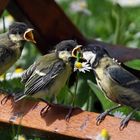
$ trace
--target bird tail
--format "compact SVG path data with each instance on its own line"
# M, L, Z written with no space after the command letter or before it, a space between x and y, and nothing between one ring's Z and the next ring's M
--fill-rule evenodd
M17 102L22 99L26 96L23 92L18 92L20 93L16 93L14 96L14 101Z

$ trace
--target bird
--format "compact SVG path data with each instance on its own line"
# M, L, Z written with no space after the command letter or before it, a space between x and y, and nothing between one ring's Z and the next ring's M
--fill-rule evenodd
M115 109L125 106L131 107L133 109L125 118L121 120L120 124L119 129L122 130L126 127L127 127L129 121L134 113L140 109L140 79L135 72L139 70L136 70L136 71L132 68L131 68L111 57L107 51L103 46L95 44L89 44L82 48L83 56L83 58L87 60L87 62L89 62L91 66L96 79L97 84L107 98L112 101L118 104L115 106L107 110L99 115L96 119L96 124L99 125L105 118L109 113Z
M21 78L22 83L25 84L25 88L23 93L17 94L14 95L14 101L17 102L21 100L27 96L31 96L32 97L40 100L47 103L47 105L41 110L40 115L42 116L48 111L52 104L47 101L46 102L46 97L50 98L50 102L52 98L57 96L57 95L64 86L72 73L73 72L74 62L76 58L74 57L72 57L72 50L78 45L76 41L72 40L63 40L55 46L55 52L52 52L43 56L38 60L33 63L23 74ZM69 119L69 115L70 117L72 111L70 109L70 111L66 117L66 119Z
M26 23L20 22L14 22L14 23L10 25L7 32L0 34L0 75L4 74L19 58L21 55L25 42L30 41L34 43L36 43L34 39L33 30L33 29L29 27Z

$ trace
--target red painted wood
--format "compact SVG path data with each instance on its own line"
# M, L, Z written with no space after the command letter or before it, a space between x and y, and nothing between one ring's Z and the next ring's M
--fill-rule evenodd
M65 115L67 114L68 110L66 107L57 105L51 108L44 118L43 119L40 115L40 110L46 105L40 101L36 107L35 106L36 103L30 100L23 101L16 104L14 103L10 100L8 100L8 102L4 105L0 105L0 122L17 124L18 125L22 125L23 127L32 128L36 130L39 130L50 133L54 133L60 135L65 135L83 139L94 139L96 135L100 133L103 128L107 129L108 132L111 137L112 140L139 140L140 136L140 124L139 122L131 121L130 122L127 128L126 128L122 131L120 131L118 127L119 127L120 119L108 116L100 125L101 126L96 126L95 121L98 114L93 112L82 111L78 110L78 109L74 111L72 117L71 116L69 123L64 120ZM0 95L0 100L5 96L1 95ZM21 117L13 117L18 114Z
M0 15L1 15L3 11L6 7L9 1L10 0L0 0Z

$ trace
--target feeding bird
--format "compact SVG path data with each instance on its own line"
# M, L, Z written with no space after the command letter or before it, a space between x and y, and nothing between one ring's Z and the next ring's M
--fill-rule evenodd
M110 56L106 50L101 46L92 44L88 44L83 50L83 58L87 60L90 63L95 75L97 83L100 88L108 99L118 104L118 105L107 110L98 116L96 120L97 120L96 124L99 125L112 110L122 107L124 105L132 108L134 110L131 112L123 119L122 120L120 124L120 130L122 130L127 126L130 119L134 113L136 111L140 109L140 80L137 76L137 75L133 69L127 66L122 63L120 63L116 60L110 57Z
M26 41L30 41L34 43L35 43L34 37L32 32L33 30L34 29L27 27L29 26L24 23L20 22L14 22L11 26L10 24L8 31L5 33L0 34L0 75L1 75L7 71L19 58L21 55L24 45Z
M78 45L76 41L70 40L64 40L56 45L56 49L55 52L50 53L43 56L38 60L31 65L25 72L22 76L21 78L23 83L25 84L25 89L23 93L17 94L14 95L14 101L17 102L27 96L31 96L35 98L39 99L47 103L47 107L46 105L41 111L41 115L42 115L49 110L48 109L51 107L51 104L46 101L46 97L49 97L50 99L57 95L64 86L69 78L73 70L75 57L73 60L72 55L72 50ZM71 116L71 112L67 114L70 114Z

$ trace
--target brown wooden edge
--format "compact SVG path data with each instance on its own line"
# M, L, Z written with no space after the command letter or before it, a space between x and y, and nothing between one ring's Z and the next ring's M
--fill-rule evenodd
M82 111L78 109L75 109L72 116L68 122L64 121L65 116L68 112L68 108L64 106L56 105L52 107L44 117L40 117L40 111L45 105L44 103L40 102L34 102L30 100L24 100L20 102L15 104L12 100L8 100L6 104L2 105L0 105L0 122L6 124L10 124L21 125L26 130L35 130L31 132L34 132L37 136L39 131L40 133L41 131L40 135L45 136L45 134L49 135L49 137L54 136L53 134L63 137L64 136L70 137L71 138L88 139L92 140L93 139L100 133L103 128L106 128L109 133L110 137L111 135L112 140L139 140L140 134L140 124L139 122L131 121L130 122L127 128L126 128L122 131L120 131L118 127L119 127L120 119L108 116L100 125L101 126L96 126L95 122L98 114L93 112ZM1 94L0 93L0 101L4 96L5 95Z
M37 0L29 0L31 1L25 0L14 0L10 1L7 7L7 9L17 21L22 21L32 25L36 32L35 38L37 42L37 46L40 51L44 54L45 54L50 50L54 49L54 45L59 42L66 39L73 39L78 41L78 43L82 44L86 44L90 42L94 44L96 44L101 45L107 49L111 56L117 59L122 62L131 60L136 59L140 59L140 49L137 49L127 48L123 46L119 45L112 45L104 42L93 40L89 40L85 38L82 34L65 14L61 8L56 4L54 0L41 0L43 1Z
M6 7L8 4L9 0L0 0L0 15L1 15L3 11Z

